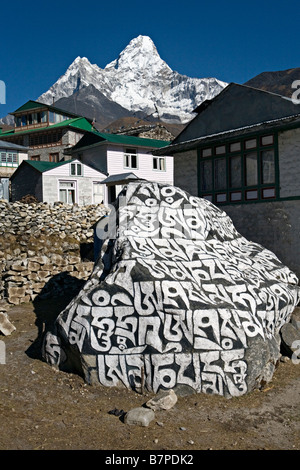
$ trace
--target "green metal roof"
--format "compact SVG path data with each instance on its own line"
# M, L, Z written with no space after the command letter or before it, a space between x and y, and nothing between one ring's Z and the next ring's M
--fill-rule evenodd
M42 173L46 171L50 170L59 166L61 166L70 162L71 160L64 161L58 162L38 161L24 160L23 162L30 165L38 171Z
M161 140L131 136L116 134L103 133L97 132L98 135L107 141L113 143L128 145L139 146L152 147L159 148L167 146L171 142Z
M81 130L93 132L93 126L86 118L82 118L78 117L80 118L76 118L65 120L59 123L54 124L50 126L31 129L24 131L20 131L16 132L15 129L11 129L11 130L0 133L1 138L5 137L16 136L32 133L35 133L40 131L51 130L58 128L65 127L71 127L76 128Z
M34 101L30 100L16 110L15 113L29 110L34 109L40 108L45 107L43 108L48 108L48 105Z

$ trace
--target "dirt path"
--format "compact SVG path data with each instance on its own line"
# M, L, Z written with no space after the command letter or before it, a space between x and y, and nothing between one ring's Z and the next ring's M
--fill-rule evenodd
M108 412L116 408L126 410L143 405L152 395L142 395L123 389L109 389L100 386L92 387L85 384L82 378L76 375L55 371L39 357L39 326L44 320L57 314L68 301L60 299L55 302L49 300L32 304L25 304L11 308L8 316L17 329L9 336L0 336L6 346L6 364L0 364L0 420L1 424L0 449L5 450L150 450L154 452L184 450L188 451L201 450L300 450L300 365L280 362L272 382L264 389L239 398L227 399L218 396L194 395L179 397L175 407L168 411L156 412L156 419L147 427L130 426L123 423L121 419Z

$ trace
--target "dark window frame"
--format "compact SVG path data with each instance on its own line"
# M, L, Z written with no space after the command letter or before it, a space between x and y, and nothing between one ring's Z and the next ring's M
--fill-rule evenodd
M225 141L213 142L209 145L198 148L198 195L207 199L217 205L237 204L268 201L278 199L279 187L278 160L278 135L276 131L262 134L249 135ZM263 180L264 171L263 164L263 152L273 150L273 163L270 157L270 164L271 168L270 173L274 175L274 181L265 183ZM226 175L223 175L226 181L226 186L224 183L224 189L218 188L216 184L216 173L220 160L226 158ZM252 163L252 168L256 173L257 182L253 179L252 184L247 184L246 155L256 152L256 159ZM234 178L231 170L233 163L235 157L240 157L240 163L236 158L236 166L240 168L241 174ZM205 167L211 166L209 178L211 177L211 181L206 181L201 169ZM225 146L226 152L222 154L218 154L215 149L221 146ZM250 144L252 140L256 140L256 147L249 147L246 143ZM235 146L236 150L230 150L234 144L240 143L240 150ZM232 180L240 180L240 184L234 184ZM203 180L208 188L202 189ZM205 156L209 151L211 148L211 156ZM272 136L272 141L264 138ZM263 145L263 140L267 140L269 142Z

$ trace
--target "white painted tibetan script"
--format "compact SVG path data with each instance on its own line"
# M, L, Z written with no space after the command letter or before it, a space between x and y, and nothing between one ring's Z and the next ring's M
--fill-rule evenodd
M160 388L169 389L184 384L199 393L212 393L227 396L239 396L250 391L258 377L264 381L267 364L278 361L280 344L277 339L280 328L289 318L300 298L297 278L273 253L254 243L248 241L237 232L228 216L208 201L193 197L178 188L145 182L131 183L124 189L111 213L99 258L89 279L80 293L58 317L54 332L47 334L44 346L44 356L49 363L61 366L67 362L70 346L80 362L87 381L95 380L105 386L118 386L122 384L129 388L138 389L142 386L156 393ZM259 364L249 368L249 362L252 358L251 350L259 341L268 353L260 355ZM256 375L255 382L249 375L252 368Z

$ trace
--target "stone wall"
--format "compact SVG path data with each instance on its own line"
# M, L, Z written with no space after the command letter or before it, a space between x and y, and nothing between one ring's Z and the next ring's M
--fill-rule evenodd
M231 217L236 228L239 232L249 240L260 244L275 253L278 258L295 273L300 279L300 246L299 242L300 232L300 220L299 218L300 200L285 201L265 202L250 204L222 206L222 209Z
M197 150L192 150L184 152L175 154L174 159L174 185L186 191L195 196L198 196L198 189Z
M66 205L61 203L49 204L45 203L29 204L19 202L9 203L1 199L0 204L0 299L14 305L34 300L38 296L45 297L55 295L61 295L65 289L69 290L76 287L80 281L88 279L93 267L93 226L101 217L107 213L107 208L101 205L79 206Z
M279 132L278 139L279 168L280 182L280 198L289 197L300 197L300 187L299 183L300 177L299 154L300 150L300 128L296 129L292 129L284 132Z
M63 129L62 136L60 144L56 145L55 144L47 146L31 147L29 144L29 135L24 135L23 140L23 144L25 147L29 147L28 156L29 159L34 156L39 156L40 161L49 161L49 155L52 154L58 153L59 155L58 159L61 160L70 158L65 156L64 151L67 148L74 146L80 139L84 135L84 131L76 131L68 129Z

